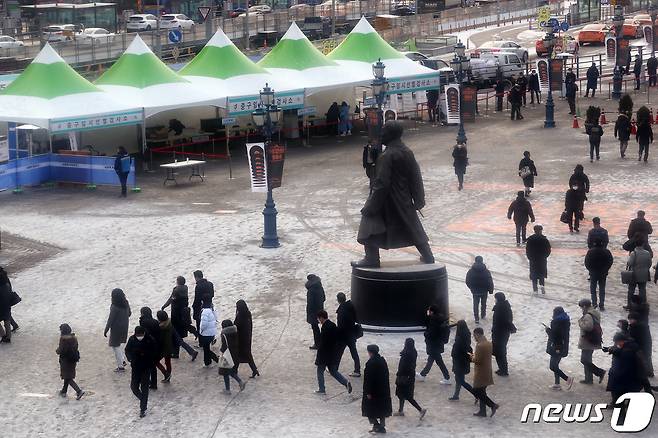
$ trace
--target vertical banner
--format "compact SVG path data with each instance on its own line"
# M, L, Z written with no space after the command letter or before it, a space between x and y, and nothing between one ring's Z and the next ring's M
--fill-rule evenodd
M563 59L550 59L550 87L551 91L555 92L562 91L563 77Z
M250 176L252 192L267 192L267 165L265 155L264 143L247 143L246 146L250 172Z
M541 92L543 93L547 92L549 88L548 65L548 61L544 59L536 60L536 66L538 74Z
M458 124L460 120L460 92L458 84L450 84L445 87L446 109L446 116L447 124Z
M608 60L615 60L616 58L616 41L615 37L609 36L607 36L605 40L606 55Z
M267 165L267 175L270 189L279 188L282 184L283 169L285 157L285 146L273 143L268 144Z
M7 138L8 137L0 137L0 163L3 163L9 161L9 142Z
M464 121L473 122L475 121L475 119L477 108L477 87L471 84L467 84L462 86L462 95L461 104L462 116Z

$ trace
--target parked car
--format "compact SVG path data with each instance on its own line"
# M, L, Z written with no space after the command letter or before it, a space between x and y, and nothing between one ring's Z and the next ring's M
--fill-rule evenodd
M555 53L567 53L577 55L580 46L577 40L573 36L569 35L565 35L561 38L558 38L556 44L554 48ZM547 55L547 51L544 45L544 39L540 39L536 41L535 47L537 56L542 57ZM566 47L567 48L563 47L565 38L566 40Z
M22 41L19 41L10 36L0 35L0 49L10 49L17 48L25 46L24 45Z
M250 6L249 9L249 13L256 13L260 12L262 14L270 13L272 12L272 8L268 5L262 4L264 5L258 5Z
M588 44L604 44L605 42L606 35L611 32L611 26L607 24L589 24L585 26L578 32L577 36L577 40L579 45Z
M157 28L157 17L152 14L136 14L130 16L127 23L126 27L128 32L135 31L149 31Z
M166 14L161 17L160 24L160 28L164 29L168 29L191 30L194 26L195 22L183 14Z
M235 18L242 15L246 12L246 9L241 7L237 7L239 8L234 8L234 9L230 11L229 15L231 18Z
M479 84L491 84L496 81L498 69L500 68L503 78L509 78L514 77L525 71L525 65L518 56L514 53L499 52L495 53L489 52L483 52L478 54L472 53L470 62L471 66L471 74L474 81Z
M95 43L111 43L116 35L115 33L111 33L107 30L102 28L85 28L81 33L76 34L76 38L80 40L83 43L92 43L92 41Z
M75 39L76 27L72 24L66 24L62 25L53 25L46 27L42 30L42 36L45 41L50 42L56 42L69 41Z
M402 4L398 4L398 5L393 6L390 11L391 16L392 15L401 16L410 16L415 15L415 10L409 5Z
M652 22L651 17L649 14L638 14L633 17L632 16L632 20L637 21L641 24L643 25L647 25L651 26Z
M633 39L643 37L643 25L641 21L633 19L626 19L622 27L622 36Z
M513 41L497 40L495 41L489 41L484 43L473 52L477 54L486 52L493 53L512 53L516 54L523 63L527 62L528 58L528 50L517 43Z
M294 5L290 6L289 10L292 14L303 17L308 16L310 16L313 12L313 6L305 3L301 3Z

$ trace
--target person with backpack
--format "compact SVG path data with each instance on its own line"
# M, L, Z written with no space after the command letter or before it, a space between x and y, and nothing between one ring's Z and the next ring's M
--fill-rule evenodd
M141 326L137 326L134 330L134 334L128 340L125 350L126 356L131 365L131 390L140 402L140 419L146 415L150 387L149 383L152 365L155 361L158 353L157 341L152 336L148 334L145 328Z
M525 196L527 197L531 194L531 189L534 188L534 177L538 175L534 162L530 157L530 151L524 151L523 155L523 159L520 160L518 167L518 175L522 178L525 190Z
M605 311L605 291L606 281L609 270L612 266L614 260L611 252L603 246L603 242L598 239L593 241L593 247L588 250L584 262L585 266L589 273L591 300L594 308L598 307L600 311ZM597 295L597 284L598 286L598 298Z
M395 393L399 400L399 407L398 411L393 413L393 416L404 416L404 404L407 400L420 414L421 421L426 414L427 410L422 408L416 401L414 397L417 351L415 347L415 342L413 338L406 338L404 347L400 354L400 359L395 381L396 387Z
M631 135L631 122L627 114L622 112L619 115L616 122L615 121L614 136L620 141L620 154L621 158L625 158L625 153L627 149L629 140Z
M515 234L517 247L520 247L522 243L526 243L526 229L528 222L535 222L535 216L530 202L526 198L524 191L518 191L516 199L511 203L508 209L507 218L513 220L515 224Z
M66 397L69 385L76 391L76 399L79 400L85 395L85 391L80 388L75 381L77 364L80 360L80 356L77 339L70 326L66 323L59 326L60 334L59 345L56 351L59 357L60 371L60 375L63 381L63 387L59 393L61 397Z
M642 160L642 155L644 154L643 158L645 163L648 161L649 147L650 143L653 143L653 133L651 125L648 121L637 126L636 139L639 145L638 161Z
M131 158L128 154L126 150L123 146L119 146L117 150L117 154L115 158L114 169L119 179L121 186L121 197L127 197L127 180L130 172L131 166Z
M549 369L554 373L554 383L550 388L557 391L561 390L561 379L567 382L567 390L570 390L573 384L574 378L568 376L558 367L561 359L568 356L570 332L570 321L569 317L562 307L559 306L554 308L553 315L550 326L545 328L548 338L546 351L550 356L550 360Z
M597 376L600 384L603 381L606 371L596 366L593 362L593 354L594 350L600 350L602 345L602 330L600 322L601 320L600 314L597 310L592 308L592 302L588 299L582 299L577 303L582 312L582 316L578 322L580 333L578 348L581 349L581 357L580 361L584 368L585 379L580 381L581 384L593 384L593 376Z
M117 366L114 372L125 372L126 360L123 349L121 345L126 343L128 335L129 318L131 314L130 306L122 289L116 288L111 291L111 304L108 319L104 331L104 338L110 331L109 345L113 350Z
M479 324L480 315L484 319L486 315L486 310L487 294L493 294L494 289L494 285L491 273L484 264L482 256L476 256L473 264L467 273L465 280L467 286L471 292L473 300L473 310L475 323Z
M455 389L453 395L448 399L454 401L459 400L460 389L462 387L475 396L473 389L469 383L465 381L465 376L470 373L470 356L473 351L471 345L471 333L465 320L459 320L456 324L456 332L451 354L453 366L453 372L455 376Z
M600 158L600 147L601 137L603 136L604 132L603 128L599 124L598 119L594 123L590 124L586 124L586 133L589 137L590 149L590 162L592 163L594 160L594 155L595 153L597 162Z
M440 314L437 305L430 305L427 311L427 318L426 329L424 333L427 354L428 356L426 365L418 376L419 380L423 381L431 369L434 362L438 365L443 375L443 379L439 383L446 385L450 385L450 375L441 355L444 351L444 346L449 342L450 329L448 320L445 316Z

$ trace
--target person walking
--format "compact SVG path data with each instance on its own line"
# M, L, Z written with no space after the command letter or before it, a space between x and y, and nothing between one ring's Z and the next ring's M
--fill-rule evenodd
M534 188L534 177L538 176L537 170L535 166L534 162L530 157L530 151L524 151L523 155L524 157L520 160L518 168L519 172L519 176L522 178L525 190L525 196L527 197L531 194L531 189Z
M570 233L577 232L578 234L579 230L580 220L585 216L582 210L584 203L582 200L582 192L574 184L565 194L565 212Z
M320 310L316 316L321 326L320 337L317 352L315 364L317 368L317 378L319 388L315 394L326 394L324 374L326 368L332 377L342 385L346 387L350 395L352 392L352 384L337 370L340 362L338 339L338 330L336 325L328 319L328 313L324 310Z
M592 124L586 124L586 132L589 136L590 150L590 163L593 162L595 154L597 162L600 158L600 147L601 137L603 136L604 132L603 128L599 125L599 121L597 120Z
M465 376L470 373L470 356L473 351L471 347L471 333L465 320L459 320L456 324L456 329L455 338L452 349L451 354L453 366L453 371L455 378L455 389L453 395L448 399L454 401L459 400L460 389L462 387L475 396L472 386L465 380Z
M339 304L337 311L337 325L340 348L339 354L341 358L345 348L349 348L350 353L354 363L354 371L349 375L352 377L361 377L361 366L358 351L356 347L356 343L359 336L359 330L357 312L351 300L347 300L345 294L341 292L337 294L337 300Z
M437 305L430 305L427 311L426 324L426 328L424 335L426 346L426 351L428 356L426 365L418 376L420 381L423 381L431 369L434 362L436 362L442 372L443 378L440 382L441 384L450 385L450 376L447 368L441 356L444 351L444 346L449 340L450 330L448 318L439 313Z
M569 105L570 110L569 115L576 115L576 99L578 88L575 82L567 82L565 86L565 96Z
M426 414L427 410L420 407L414 398L415 376L416 372L417 356L417 351L415 347L415 342L413 338L406 338L404 347L400 354L400 359L395 381L396 387L395 393L399 401L399 407L398 411L393 413L393 416L404 416L404 406L406 400L420 413L421 421Z
M190 331L198 339L198 332L191 322L188 294L188 289L185 278L179 275L176 279L176 284L169 298L161 308L162 311L171 305L171 323L173 327L173 345L172 358L178 359L181 346L191 357L194 362L199 353L184 341Z
M513 220L515 224L515 234L517 247L520 247L522 243L526 244L526 228L529 221L535 223L535 218L531 203L526 198L525 191L518 191L516 199L511 203L508 209L507 218Z
M116 288L111 291L111 304L109 314L104 331L104 338L110 333L109 344L114 353L117 366L114 372L125 372L126 359L122 345L126 343L128 335L128 331L129 319L131 312L129 304L122 289Z
M598 81L600 74L595 62L594 61L587 71L586 75L587 81L587 85L585 97L589 97L589 91L592 90L592 97L595 97L596 89L597 91Z
M503 292L497 292L494 296L496 302L492 309L493 313L492 330L492 341L493 355L495 356L498 367L496 374L500 376L508 376L507 345L511 334L516 333L517 329L513 322L513 313L510 304Z
M653 143L653 132L650 123L646 122L641 124L637 127L636 140L639 144L639 148L638 161L642 160L642 155L645 163L648 161L649 147L650 143Z
M602 336L601 322L600 314L597 310L592 308L592 302L588 299L582 299L577 303L582 312L582 316L578 322L580 333L578 348L581 349L581 357L580 361L584 368L585 379L580 381L581 384L593 384L593 376L597 376L600 384L602 382L606 371L598 367L593 362L593 350L601 350Z
M585 266L589 273L591 300L593 308L599 308L600 311L605 311L605 291L606 281L609 270L612 266L613 262L613 255L608 249L604 247L601 240L597 239L593 241L593 245L587 252L584 262ZM598 297L597 294L597 284L598 286Z
M643 387L643 383L646 378L646 374L637 343L632 339L621 333L616 333L613 338L614 346L607 349L608 353L612 355L612 364L610 369L606 391L611 393L613 407L617 407L616 402L623 395L627 393L640 392ZM626 413L627 406L621 405L622 411L618 418L620 421L624 421Z
M473 392L479 403L479 411L472 415L482 417L486 417L486 406L491 407L491 417L494 416L499 406L489 398L486 391L487 387L494 384L492 370L492 344L487 340L481 327L478 327L473 330L473 334L476 341L475 353L470 356L474 366Z
M171 361L171 357L173 350L173 327L170 319L167 313L160 309L156 314L157 319L159 323L159 338L156 339L158 346L158 353L156 366L162 373L164 377L162 381L164 383L169 383L171 378L172 370ZM161 360L164 360L164 365L162 364Z
M63 381L63 386L59 393L61 397L66 397L69 385L76 393L76 399L79 400L85 395L85 391L80 388L75 381L77 364L80 359L80 355L78 347L78 341L70 326L65 323L59 326L60 333L59 344L56 353L59 357L60 371L60 376Z
M463 190L464 176L466 172L466 168L468 165L468 154L466 144L458 143L453 148L452 154L454 170L458 180L458 190Z
M350 106L344 101L340 104L339 115L339 132L341 136L351 135L351 130L352 126L350 118Z
M372 344L367 346L367 351L370 359L366 362L364 372L362 406L362 416L367 417L373 426L371 433L386 433L385 424L385 419L391 416L392 412L392 403L390 393L389 370L386 360L379 353L379 346Z
M0 343L11 343L12 330L11 329L11 318L12 320L11 311L13 290L10 281L6 272L4 269L0 268Z
M437 107L439 99L439 89L430 89L426 91L426 95L428 112L429 120L432 124L436 123L437 119Z
M614 134L615 138L619 139L620 145L620 155L622 159L625 158L625 154L628 146L628 142L630 138L631 134L631 122L628 115L623 112L619 114L617 119L615 123Z
M127 197L127 181L131 168L131 158L128 154L126 150L123 146L119 146L117 150L117 154L115 158L114 165L114 169L119 179L121 187L121 197Z
M570 390L573 384L574 378L566 375L559 367L560 362L563 358L568 356L570 332L570 321L569 317L562 307L558 306L553 309L553 317L551 321L550 326L545 328L548 338L546 351L550 358L549 369L554 373L554 383L550 388L558 391L562 389L560 383L563 379L567 384L567 390Z
M533 227L534 234L527 239L526 246L526 256L529 262L529 277L532 283L533 293L538 294L538 282L541 287L541 293L545 295L545 288L544 281L547 276L547 260L551 253L551 246L549 241L543 234L543 226L538 224Z
M583 203L587 198L587 194L590 190L590 182L588 176L584 172L584 168L580 163L574 167L574 172L571 176L568 183L569 187L577 186L577 190L581 192L581 199ZM584 211L584 206L579 209Z
M515 84L510 90L508 94L508 100L511 106L511 120L522 120L523 118L521 112L522 98L522 94L519 85Z
M480 317L484 319L486 316L486 310L487 294L493 294L494 289L494 285L491 273L484 264L482 256L476 256L473 264L467 272L465 282L472 294L473 304L473 311L475 322L478 325Z
M526 96L528 85L528 80L526 76L524 75L523 71L521 71L518 78L517 77L516 83L519 87L519 90L523 107L526 107Z
M538 104L540 104L540 94L541 96L539 77L535 69L533 69L530 74L528 80L528 84L530 92L531 100L531 104L535 104L535 96Z
M148 334L144 327L138 325L134 330L134 334L129 338L125 350L127 358L131 365L131 390L140 402L140 418L145 417L148 404L149 390L150 386L149 383L152 365L157 355L157 348L156 340Z
M629 335L637 344L643 356L645 367L647 377L652 378L654 377L654 370L652 362L652 338L649 324L641 320L641 316L639 314L631 312L628 316L628 331Z
M627 302L629 307L630 307L631 298L635 293L637 287L641 301L646 301L646 287L647 283L650 279L650 273L652 258L651 253L642 247L639 241L631 253L627 262L626 271L633 271L632 280L628 285L628 298Z
M314 274L308 274L305 286L307 293L306 309L307 321L311 326L313 333L313 345L309 347L312 350L317 350L320 336L320 330L317 316L318 312L324 309L325 294L320 277Z
M658 68L658 59L656 59L655 55L651 55L647 62L647 69L649 80L649 87L657 86L656 85L657 74Z
M238 337L238 348L237 361L235 356L234 360L236 364L236 373L240 363L248 363L253 375L249 378L254 378L260 375L252 355L252 344L253 326L252 315L245 301L239 299L236 303L236 313L233 323L237 329Z
M229 368L219 368L219 374L223 376L225 387L225 393L231 394L230 382L230 378L233 378L238 384L241 392L245 389L246 383L242 381L238 374L239 361L235 359L239 358L239 333L237 328L232 321L227 319L222 321L221 325L222 329L220 333L221 343L220 351L224 354L228 351L234 363L233 367Z
M588 248L592 248L597 240L600 242L603 248L607 248L609 242L609 238L607 230L601 226L601 219L598 217L594 217L592 220L593 228L589 230L588 235L587 242Z
M494 88L495 92L496 100L496 111L498 112L502 112L503 110L503 100L505 93L505 84L503 80L499 79L496 83Z
M645 238L643 239L648 242L648 238L653 232L652 225L646 218L646 213L642 210L638 210L636 216L636 218L630 221L629 226L627 231L627 235L628 239L635 239L638 235Z
M643 63L641 57L638 55L636 55L633 71L636 83L635 90L639 90L640 88L640 81Z
M156 351L157 353L157 343L160 336L160 330L159 323L152 315L152 310L148 307L141 307L140 312L139 325L144 328L149 336L154 340L156 347ZM151 365L150 374L150 389L157 390L157 368L156 364L159 360L156 354Z
M204 278L203 272L201 270L197 270L193 272L193 274L196 283L193 304L192 306L193 316L194 321L195 319L197 332L200 332L200 325L201 315L203 308L203 302L209 302L212 308L212 301L214 297L214 287L213 283Z
M199 340L204 352L204 365L207 367L211 365L211 361L218 362L218 357L211 349L211 345L217 334L217 319L211 301L204 301L202 304L202 308L199 333Z

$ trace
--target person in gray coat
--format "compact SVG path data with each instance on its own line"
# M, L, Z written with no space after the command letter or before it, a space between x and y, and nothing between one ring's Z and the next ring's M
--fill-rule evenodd
M592 384L594 375L599 378L599 384L603 381L606 371L593 364L593 350L601 350L602 342L601 317L599 311L593 308L592 303L590 299L581 299L578 304L582 311L582 316L578 322L580 330L580 335L578 343L578 347L581 351L581 363L584 367L585 378L579 382L582 384Z
M636 287L639 291L639 295L643 303L646 302L646 285L650 278L650 271L652 259L651 253L645 249L641 245L637 245L631 253L627 263L627 270L633 271L633 281L628 286L628 301L627 305L630 306L631 298L635 293Z
M129 320L131 313L129 304L122 289L116 288L111 291L111 302L110 311L104 331L104 336L108 338L108 332L110 333L109 342L109 346L113 349L117 365L115 372L121 372L125 371L126 361L124 350L121 346L126 343L127 339Z

